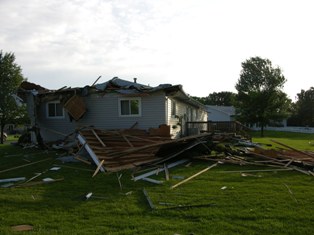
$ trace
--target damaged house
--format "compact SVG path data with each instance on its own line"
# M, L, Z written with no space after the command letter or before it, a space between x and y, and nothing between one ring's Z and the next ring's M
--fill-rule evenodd
M95 128L108 130L127 129L137 129L146 130L150 132L157 132L161 135L170 137L175 139L186 135L185 123L189 121L207 121L207 115L206 108L201 104L189 97L183 90L181 85L162 84L156 87L152 87L137 83L135 78L132 82L115 77L107 82L94 85L77 88L69 88L65 87L58 90L49 90L37 85L27 82L22 83L21 88L25 102L26 101L32 126L36 126L40 131L40 135L45 142L58 140L78 129L90 126Z

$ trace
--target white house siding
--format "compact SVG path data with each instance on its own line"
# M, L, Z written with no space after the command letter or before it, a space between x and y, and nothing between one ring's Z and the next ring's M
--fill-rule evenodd
M86 97L83 97L87 110L82 119L78 120L79 121L70 120L69 116L65 110L64 114L64 118L52 119L46 117L46 103L42 103L38 111L38 123L41 130L41 135L45 141L51 141L64 138L63 137L62 133L66 135L75 131L75 129L87 126L91 126L102 129L123 129L132 127L137 122L136 128L142 129L157 128L162 124L166 124L165 96L163 92L159 92L143 96L141 96L141 117L119 117L119 98L126 98L126 96L122 96L116 93L102 95L96 94L92 94Z
M230 106L219 106L207 105L208 116L208 120L211 121L233 121L233 117L235 113L234 108Z
M157 128L161 124L165 124L165 99L163 93L155 93L143 96L140 97L141 101L141 116L137 117L123 117L119 116L119 98L127 98L126 96L122 96L117 93L112 93L103 95L95 94L85 97L85 101L87 109L86 113L81 120L77 121L79 126L87 126L92 125L96 128L107 129L123 129L132 127L136 123L138 124L134 127L140 129Z
M209 121L231 121L230 116L228 114L222 113L218 111L212 110L210 110L210 114L209 112L208 117Z
M74 120L71 123L71 121L68 114L64 110L64 118L60 118L56 119L48 118L47 117L46 103L41 103L39 107L39 110L37 110L38 116L37 124L39 125L40 129L41 136L43 137L44 141L54 141L60 139L64 139L65 136L74 132L76 127L76 124Z
M169 126L170 124L170 131L173 138L176 138L186 134L185 125L186 127L186 122L191 121L207 121L207 113L206 111L201 109L185 103L181 101L168 97L167 100L167 122ZM171 112L172 107L173 103L172 101L175 101L176 107L176 115L172 115Z

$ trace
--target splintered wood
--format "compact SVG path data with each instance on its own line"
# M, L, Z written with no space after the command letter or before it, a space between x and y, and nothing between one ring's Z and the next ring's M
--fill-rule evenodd
M278 167L285 169L292 169L308 175L314 175L313 171L314 163L314 152L306 152L295 149L276 141L277 144L285 147L285 149L270 149L264 148L260 145L253 143L231 133L224 133L216 134L210 133L202 134L175 139L171 139L166 135L155 135L160 131L149 132L137 129L130 129L115 131L108 131L97 129L84 129L79 132L78 139L82 145L87 151L97 167L93 177L100 171L115 172L132 168L152 166L158 167L163 166L166 174L166 180L170 179L167 171L170 166L165 164L168 161L175 158L182 158L182 154L199 145L197 151L199 155L196 155L196 151L192 151L189 158L206 160L218 162L245 165L250 165ZM140 179L150 176L148 175Z
M114 131L108 131L93 129L86 129L88 130L83 130L79 133L86 141L86 143L97 157L100 162L95 165L103 165L107 171L117 171L134 167L140 164L147 163L154 161L157 159L155 155L159 148L161 143L167 139L156 136L150 136L143 131L136 130ZM152 146L145 147L149 144Z
M78 138L81 143L88 152L97 166L97 175L98 170L102 171L102 167L106 171L114 172L135 167L153 163L159 163L177 156L177 155L190 148L203 143L202 138L209 135L209 134L185 137L180 139L173 140L166 136L165 135L161 136L147 132L143 130L135 129L129 129L118 131L108 131L97 129L84 129L79 132Z

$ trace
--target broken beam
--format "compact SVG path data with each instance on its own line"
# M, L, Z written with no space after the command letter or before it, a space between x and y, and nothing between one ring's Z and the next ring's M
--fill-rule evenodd
M149 176L156 174L157 170L153 170L153 171L148 172L138 176L134 177L133 180L136 181L141 179L146 178ZM182 159L178 161L170 164L167 167L168 169L184 163L188 161L188 159ZM160 168L162 169L158 169L158 172L160 172L166 169L164 168Z
M21 168L35 164L49 160L51 160L51 158L48 158L34 162L18 166L4 170L0 171L0 173L2 173L13 170Z
M143 192L148 202L151 209L155 209L155 207L152 201L147 192L145 188L143 188Z
M218 165L218 163L216 163L212 165L193 175L182 181L172 186L171 185L171 189L173 189L186 182L205 172L214 167Z

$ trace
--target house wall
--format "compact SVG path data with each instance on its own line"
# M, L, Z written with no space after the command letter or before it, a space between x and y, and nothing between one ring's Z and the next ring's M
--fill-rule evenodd
M71 121L69 116L65 111L64 114L64 118L60 118L56 119L47 118L47 103L41 103L37 109L37 123L40 129L40 132L42 137L44 141L54 141L60 139L64 139L65 136L74 132L76 127L76 125L75 120Z
M117 93L111 93L103 95L97 94L92 94L83 98L87 111L81 119L77 121L71 120L66 110L64 118L53 119L47 118L46 113L47 112L46 107L47 103L41 103L38 110L38 122L44 141L54 141L58 139L63 139L65 135L72 133L77 129L82 127L91 126L102 129L123 129L132 127L136 123L135 128L142 129L157 128L162 124L166 124L165 96L163 92L153 93L153 94L141 97L141 116L137 117L123 117L119 116L119 98L126 98L126 96L122 96Z
M208 108L207 107L208 113L208 120L211 121L233 121L229 114L225 113L222 112L214 109Z
M170 124L170 131L173 138L177 138L181 136L183 136L187 134L187 130L185 130L186 122L191 121L207 121L207 114L206 110L201 109L185 103L179 100L169 97L167 97L167 122L169 126ZM171 111L174 104L176 105L176 114L172 115Z
M173 138L177 138L183 135L186 135L185 124L188 121L207 121L207 114L206 110L194 107L183 102L166 96L163 90L158 92L149 94L140 97L141 101L141 116L135 117L125 117L119 116L119 98L128 98L118 93L112 93L102 94L96 93L83 97L82 97L86 106L87 111L81 119L77 121L71 120L66 111L64 118L53 119L47 118L46 113L46 103L41 103L37 110L38 122L44 141L53 141L59 139L63 139L65 135L71 134L77 129L84 127L93 126L94 128L107 129L123 129L130 128L136 123L135 128L142 129L157 128L162 124L170 125L170 131ZM175 101L176 105L176 114L171 116L171 110L172 104L171 100Z
M132 127L137 121L135 128L143 129L154 128L158 128L160 124L165 124L165 98L164 93L160 92L158 93L154 93L150 95L140 97L141 99L141 116L137 117L123 117L119 116L119 98L127 98L126 96L122 96L117 93L111 93L103 95L93 94L89 96L84 98L85 104L86 102L87 111L83 118L78 121L78 126L87 126L92 125L96 128L107 129L123 129Z

